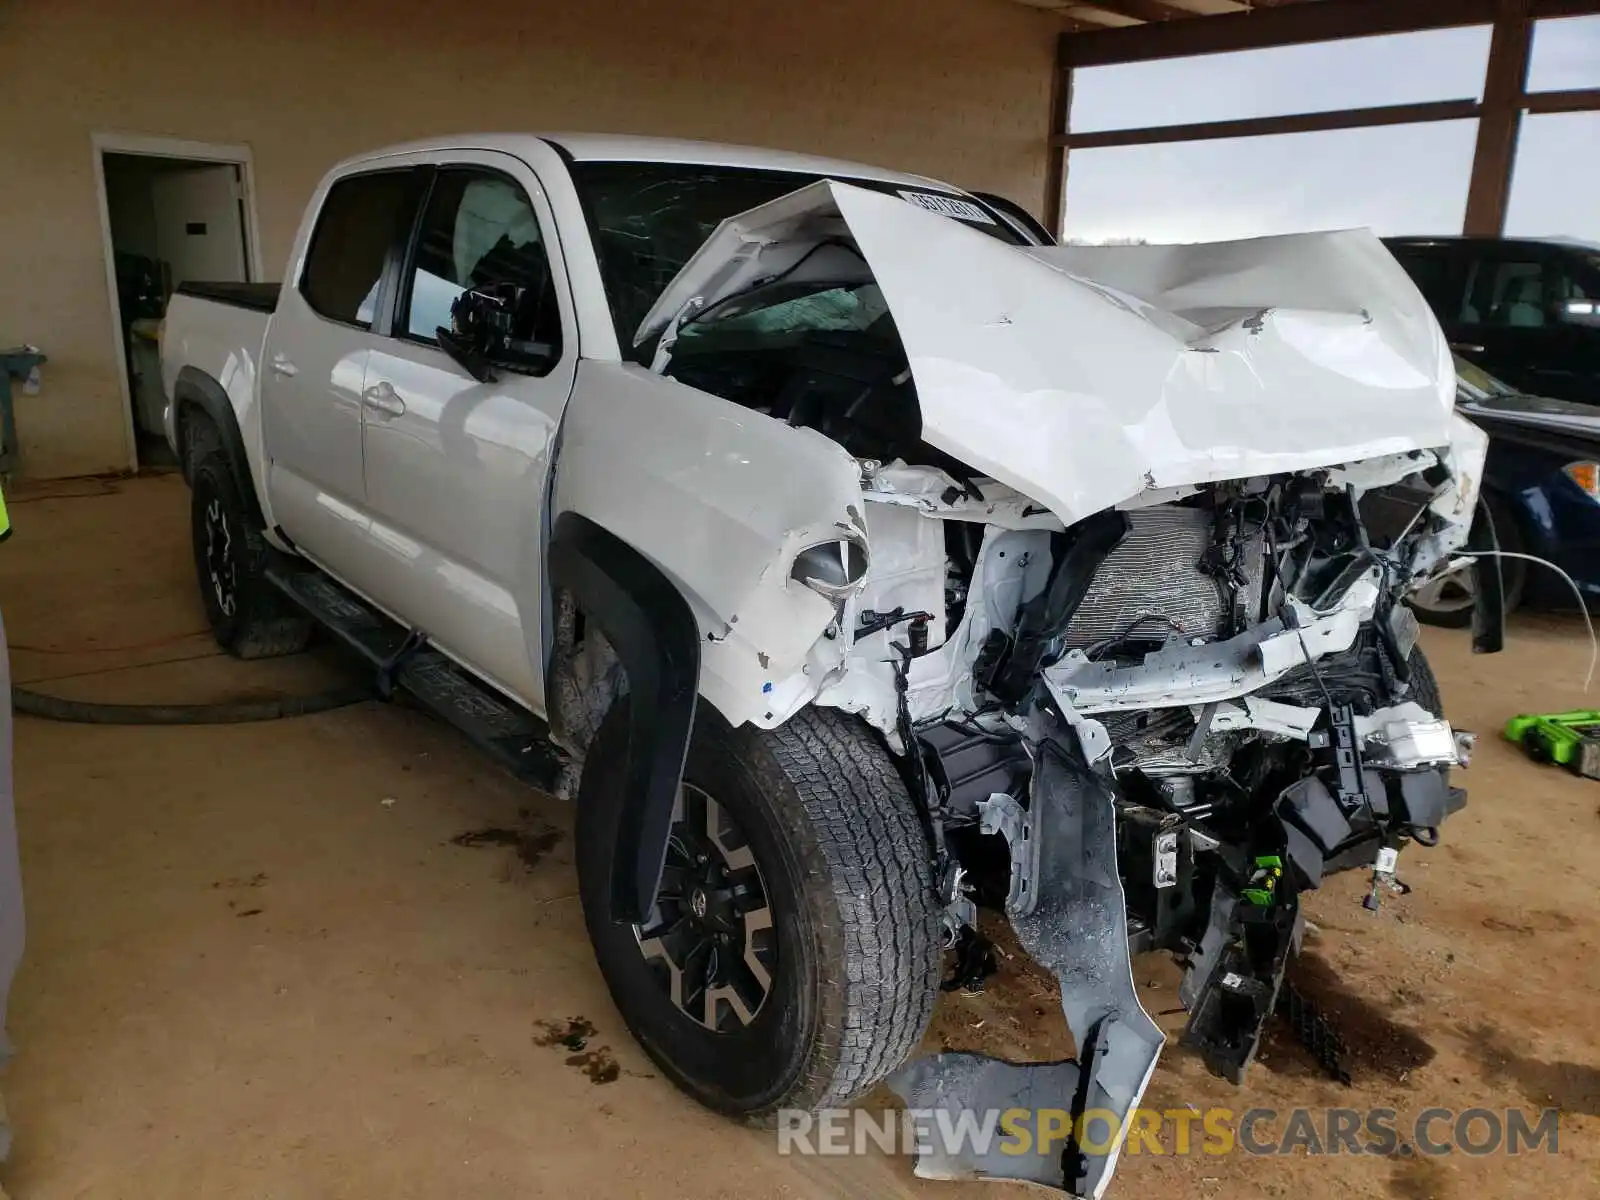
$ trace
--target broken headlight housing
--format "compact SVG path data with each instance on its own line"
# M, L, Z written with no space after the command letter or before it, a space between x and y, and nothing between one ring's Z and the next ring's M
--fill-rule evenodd
M865 544L857 539L841 537L802 549L794 558L789 574L789 578L833 602L841 601L859 589L868 572L869 556Z

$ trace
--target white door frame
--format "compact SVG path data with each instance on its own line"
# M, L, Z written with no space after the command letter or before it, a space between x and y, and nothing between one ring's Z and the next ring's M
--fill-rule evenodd
M123 409L128 470L136 470L138 465L134 415L115 271L114 250L103 157L107 153L232 164L240 168L243 196L247 272L251 281L262 278L252 149L246 144L206 143L181 139L112 132L94 132L91 136L94 175L103 246L103 254L117 378Z

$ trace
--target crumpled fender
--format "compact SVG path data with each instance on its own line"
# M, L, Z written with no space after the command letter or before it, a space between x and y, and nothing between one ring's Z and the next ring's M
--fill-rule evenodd
M632 923L645 920L659 887L675 803L695 719L700 643L690 609L663 574L631 547L588 518L568 510L554 522L548 563L552 586L566 590L611 645L627 675L630 700L622 817L615 846L610 901L613 919Z
M842 664L846 640L822 638L837 614L831 602L789 579L790 566L801 549L845 535L865 538L859 468L842 447L813 431L794 427L632 365L582 362L563 422L552 509L557 519L567 511L583 516L648 558L682 595L694 617L701 643L700 692L732 725L778 726L814 697L828 671Z

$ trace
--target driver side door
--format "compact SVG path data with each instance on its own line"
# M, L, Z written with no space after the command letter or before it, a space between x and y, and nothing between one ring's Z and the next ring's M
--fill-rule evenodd
M433 163L382 336L368 354L361 396L365 484L372 546L390 580L384 591L396 616L426 633L433 644L536 713L543 713L541 614L541 528L553 440L574 381L578 342L571 294L548 199L533 169L516 158L492 152L461 152ZM520 369L498 367L491 382L478 382L439 347L438 330L451 325L451 305L467 288L511 283L526 288L537 306L536 340L555 352Z

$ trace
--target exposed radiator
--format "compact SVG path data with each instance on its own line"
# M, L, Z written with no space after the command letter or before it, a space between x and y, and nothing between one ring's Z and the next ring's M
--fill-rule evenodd
M1163 505L1129 511L1130 533L1102 565L1066 630L1065 645L1082 649L1104 640L1122 637L1135 627L1158 638L1177 631L1187 637L1214 637L1221 631L1228 606L1218 582L1197 568L1212 539L1212 513L1206 509ZM1259 590L1262 547L1259 543L1248 548L1246 572L1251 581L1246 591Z

